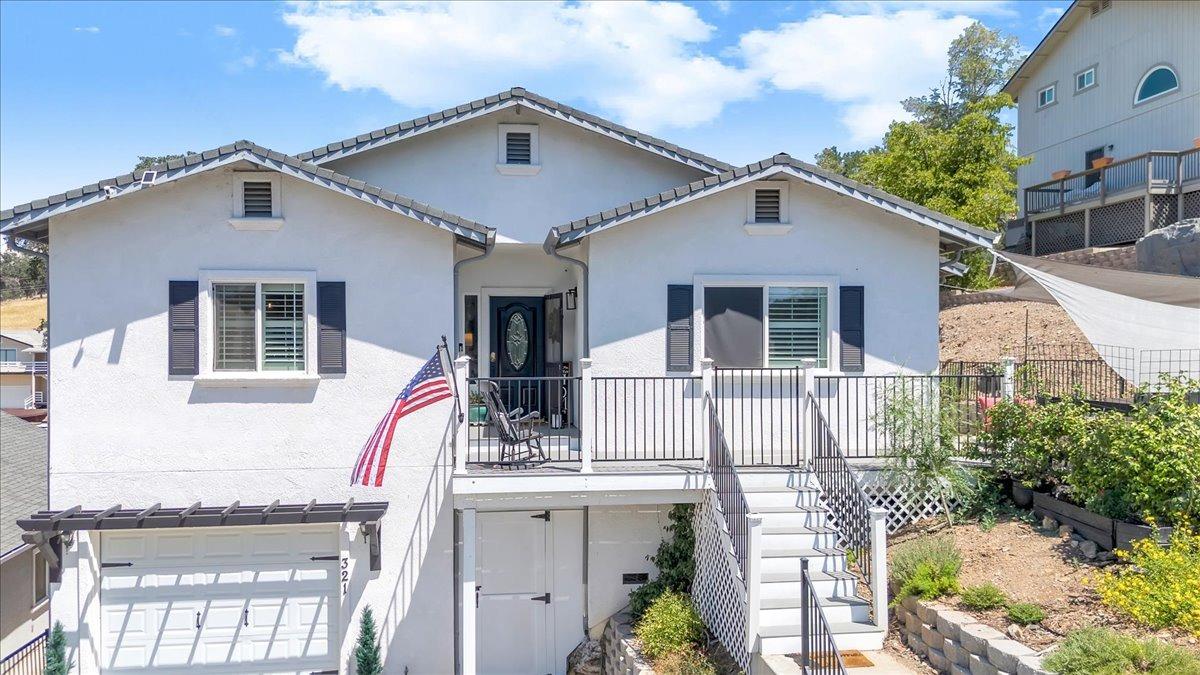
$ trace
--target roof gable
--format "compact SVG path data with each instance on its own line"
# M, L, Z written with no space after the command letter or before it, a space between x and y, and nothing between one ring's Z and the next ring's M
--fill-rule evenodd
M450 232L463 241L479 246L486 246L495 238L493 229L408 198L246 141L239 142L166 162L141 172L129 173L7 209L0 213L0 232L30 238L44 236L48 218L66 213L221 167L245 161L266 169L297 178ZM151 171L157 172L154 182L147 184L141 182L144 174Z
M734 169L729 164L632 129L528 91L520 87L515 88L432 114L366 133L295 155L298 159L319 165L355 154L367 151L466 121L518 106L523 106L637 148L714 174Z
M938 231L943 237L961 245L990 247L998 235L876 189L780 153L771 158L607 210L551 229L544 244L547 249L559 248L579 241L583 238L623 223L754 181L780 174L784 174L871 205Z
M1099 0L1074 0L1038 44L1026 57L1000 90L1017 100L1021 89L1035 73L1048 59L1053 51L1065 38L1084 10L1090 11Z

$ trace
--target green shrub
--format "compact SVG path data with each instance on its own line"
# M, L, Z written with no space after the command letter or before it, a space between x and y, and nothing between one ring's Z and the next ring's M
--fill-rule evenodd
M959 574L962 564L961 555L954 544L953 539L947 536L918 538L895 546L890 563L891 581L897 600L909 595L916 595L924 599L930 599L957 592Z
M1142 641L1106 629L1094 628L1083 628L1070 633L1059 647L1043 661L1043 668L1059 675L1124 675L1139 674L1162 675L1200 675L1200 659L1180 648L1171 646L1153 639Z
M1080 444L1071 455L1066 479L1077 502L1106 516L1119 519L1140 517L1168 525L1185 522L1200 522L1200 404L1189 401L1188 392L1200 389L1200 381L1164 376L1158 383L1140 388L1131 412L1127 415L1112 411L1095 414L1089 423L1091 428L1086 443Z
M667 528L671 535L670 539L661 542L655 555L649 557L659 570L659 574L657 578L631 591L630 596L630 612L635 621L641 618L645 612L658 597L668 590L680 593L690 593L695 571L693 518L694 504L675 504L669 515L671 523Z
M355 672L359 675L379 675L383 672L381 652L377 637L377 631L372 609L369 605L364 607L360 620L360 630L354 653L356 667Z
M55 621L49 637L46 649L45 675L68 675L74 666L74 660L67 657L67 643L65 633L61 621Z
M1026 487L1034 488L1043 487L1052 488L1062 484L1066 473L1068 460L1073 450L1087 442L1090 407L1081 401L1067 401L1036 404L1026 401L1014 400L999 402L987 411L987 429L981 436L978 448L979 458L987 461L998 476L1010 478Z
M654 600L635 626L634 632L641 641L643 652L653 660L687 648L695 648L704 637L704 624L692 605L689 596L669 590L666 590Z
M1035 604L1022 602L1009 605L1007 609L1007 617L1015 623L1024 626L1040 623L1046 619L1046 612L1039 606Z
M1178 627L1200 637L1200 531L1193 532L1188 527L1178 526L1172 535L1167 547L1161 547L1153 537L1134 542L1130 552L1119 551L1117 555L1130 564L1102 572L1094 583L1103 602L1139 622L1155 628Z
M716 667L703 652L693 646L671 652L653 661L654 672L660 675L718 675Z
M963 605L972 610L988 610L1006 606L1007 598L1003 592L993 584L987 583L981 585L965 588L959 597Z

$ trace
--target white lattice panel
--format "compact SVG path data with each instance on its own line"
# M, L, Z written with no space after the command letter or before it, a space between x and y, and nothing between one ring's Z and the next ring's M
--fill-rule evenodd
M692 598L697 610L708 628L743 669L749 671L750 657L746 643L746 590L732 551L732 541L724 526L724 518L714 492L710 491L695 507L693 519L695 538L695 573L692 589Z
M879 471L868 471L860 474L860 480L865 493L874 506L887 509L887 533L892 534L904 526L921 519L942 515L941 505L934 496L921 497L907 494L902 487L890 485ZM957 508L959 505L957 500L952 500L951 508Z

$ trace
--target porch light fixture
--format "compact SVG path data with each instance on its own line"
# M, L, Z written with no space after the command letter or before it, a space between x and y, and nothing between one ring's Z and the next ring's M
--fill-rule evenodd
M567 290L565 295L566 299L565 306L566 310L576 310L577 292L577 287L572 287L571 289Z

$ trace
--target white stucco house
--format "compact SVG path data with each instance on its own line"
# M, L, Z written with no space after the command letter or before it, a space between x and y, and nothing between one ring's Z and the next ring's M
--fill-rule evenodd
M48 373L47 352L43 345L44 340L42 334L35 330L16 330L0 328L0 409L31 409L45 407L48 399L47 382Z
M939 251L990 245L994 235L783 155L737 168L518 88L293 156L240 142L6 210L0 222L4 235L50 242L50 385L50 510L20 519L28 540L51 557L52 619L64 622L79 672L350 672L359 612L369 604L379 618L387 673L564 673L568 654L626 604L629 590L657 573L646 557L660 544L672 504L696 503L698 572L692 594L711 628L739 662L798 649L802 592L813 592L840 646L881 645L880 610L855 595L856 573L879 582L883 565L878 518L858 511L854 532L829 527L829 511L860 503L820 481L845 462L817 426L812 379L936 370ZM382 488L348 485L356 454L396 395L446 335L458 396L403 418ZM539 415L518 426L496 422L518 408ZM857 567L848 567L843 549L857 547Z

